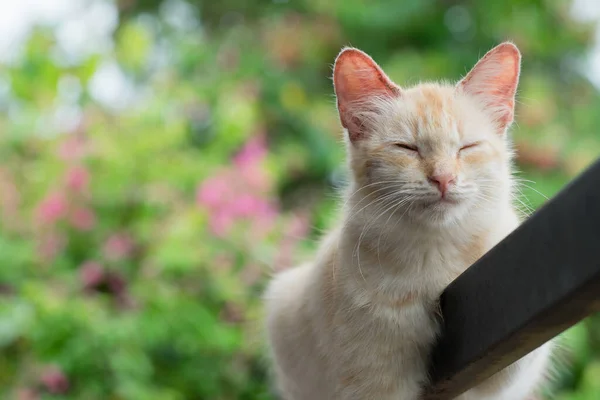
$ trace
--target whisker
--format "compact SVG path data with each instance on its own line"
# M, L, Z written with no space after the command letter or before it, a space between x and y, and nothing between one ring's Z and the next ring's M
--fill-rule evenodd
M395 203L394 208L394 209L390 214L384 225L384 226L388 224L390 220L395 213L401 206L414 198L414 196L409 196L409 197L401 199L397 202ZM381 267L380 255L379 251L380 247L380 243L382 234L383 234L383 230L381 230L381 231L378 238L377 247L377 253L378 261ZM394 228L398 222L398 220L397 220L395 226L394 224ZM405 215L403 214L401 218Z
M404 198L397 201L399 202L394 202L370 221L364 225L358 240L355 248L354 253L357 257L357 262L360 274L366 282L362 269L360 259L360 246L362 242L364 235L371 227L374 224L387 212L398 205L398 203L401 204L407 200ZM393 213L389 216L393 215Z
M531 190L532 190L541 196L546 200L549 200L549 198L545 195L536 189L528 185L524 184L521 184L525 187Z
M356 194L363 190L376 185L398 184L402 184L404 182L395 180L391 180L389 181L379 181L371 183L367 185L362 186L349 195L347 195L347 199L345 202L342 207L345 207L350 200L353 199ZM388 187L390 186L386 186L385 188L380 188L383 189ZM343 194L344 197L346 197L346 194Z
M349 213L361 202L365 199L362 199L347 213L349 214L348 219L349 220L356 216L363 211L363 210L372 205L388 199L391 197L393 197L397 196L397 193L389 193L381 197L378 197L371 201L371 202L364 206L353 214Z

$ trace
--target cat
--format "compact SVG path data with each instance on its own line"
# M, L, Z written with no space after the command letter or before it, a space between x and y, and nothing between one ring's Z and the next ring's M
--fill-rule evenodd
M444 288L468 267L518 226L519 219L512 204L514 183L511 177L513 153L507 133L514 117L515 95L519 81L521 54L514 44L505 42L490 50L458 84L424 83L405 89L392 82L370 56L355 48L344 48L335 61L333 78L338 110L346 144L350 178L341 223L324 236L314 261L279 273L269 283L264 295L268 343L277 387L284 400L418 400L428 383L427 366L430 350L440 332L437 301ZM540 387L548 367L553 343L549 342L455 399L462 400L527 400Z

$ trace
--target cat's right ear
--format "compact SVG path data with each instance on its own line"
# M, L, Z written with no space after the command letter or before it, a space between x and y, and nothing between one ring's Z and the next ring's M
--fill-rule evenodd
M388 97L400 95L400 88L392 82L370 56L360 50L352 48L344 48L335 60L333 80L339 114L342 126L348 130L350 140L354 142L363 138L368 134L368 125L366 120L371 113L376 113L376 100Z
M519 80L521 57L519 50L513 43L505 42L490 50L456 86L462 91L475 97L491 115L496 126L498 133L504 136L514 118L515 96Z

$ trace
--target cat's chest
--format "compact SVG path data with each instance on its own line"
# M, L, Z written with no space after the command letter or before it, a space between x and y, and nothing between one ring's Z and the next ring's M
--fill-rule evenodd
M425 293L417 291L408 286L401 288L385 288L381 286L377 289L367 287L365 281L354 281L346 283L346 290L342 307L338 311L344 316L342 320L349 321L366 336L373 335L380 335L383 342L388 340L399 341L410 341L416 343L430 342L438 332L439 322L438 316L439 312L437 298L432 290Z
M439 245L424 249L422 248L406 249L395 256L395 264L399 271L400 278L409 280L416 284L421 284L425 286L430 286L434 289L439 288L440 284L444 287L470 266L473 260L479 257L483 253L483 249L477 252L476 257L469 252L465 251L466 246L452 245ZM429 281L430 285L426 285Z
M389 254L384 258L378 256L376 261L372 255L368 257L371 263L379 270L379 274L375 273L374 279L378 281L377 287L384 292L392 292L396 291L403 292L410 290L426 293L436 294L442 290L485 252L485 246L481 245L477 249L473 249L468 246L451 244L444 244L435 246L421 247L417 246L397 249Z
M353 305L357 307L369 307L374 315L391 324L400 327L408 321L413 324L417 321L421 321L427 326L431 325L430 316L434 316L438 309L438 299L444 289L470 265L469 259L464 257L457 249L435 249L428 252L407 252L400 255L396 255L391 259L379 257L376 259L365 256L365 264L351 266L354 272L352 278L346 281L346 293L351 296Z
M434 242L430 239L405 243L399 240L396 246L382 247L363 243L358 251L346 254L344 265L347 279L343 279L346 294L350 296L354 307L365 307L370 309L373 316L384 323L402 329L405 323L413 326L417 323L424 323L423 329L433 329L437 305L437 300L445 288L485 252L487 245L480 237L466 240L446 240Z

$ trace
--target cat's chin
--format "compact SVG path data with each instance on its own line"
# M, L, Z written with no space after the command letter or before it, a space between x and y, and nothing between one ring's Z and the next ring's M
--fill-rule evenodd
M430 200L423 203L423 207L426 209L443 210L450 210L455 207L461 206L461 200L453 197L440 197L434 200Z
M429 225L445 225L464 218L468 209L464 200L453 198L439 198L439 199L423 202L420 207L416 208L413 217L417 217L417 219Z

